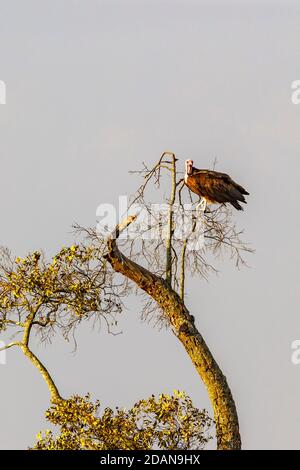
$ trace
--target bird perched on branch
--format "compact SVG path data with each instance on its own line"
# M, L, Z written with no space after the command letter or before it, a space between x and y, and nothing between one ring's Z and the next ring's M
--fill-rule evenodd
M229 203L238 210L244 210L240 203L247 203L244 196L249 194L243 187L233 181L230 176L224 173L208 170L198 169L193 166L193 160L186 160L185 165L185 174L184 181L187 187L193 192L201 197L201 202L202 210L205 211L207 203Z

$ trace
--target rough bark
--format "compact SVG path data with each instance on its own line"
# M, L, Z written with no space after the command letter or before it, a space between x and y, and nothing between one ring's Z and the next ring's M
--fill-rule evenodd
M175 334L183 345L205 385L214 411L214 418L216 426L217 446L218 450L241 449L241 442L237 412L233 398L225 376L224 376L203 338L195 326L194 318L189 312L178 294L171 288L169 283L138 264L132 261L121 253L116 242L120 232L133 221L135 217L129 217L115 232L108 242L108 254L105 256L115 271L122 274L134 282L157 302L168 318Z

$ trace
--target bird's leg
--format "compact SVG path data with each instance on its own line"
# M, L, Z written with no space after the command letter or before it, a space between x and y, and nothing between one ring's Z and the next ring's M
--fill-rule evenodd
M200 210L204 212L202 213L205 213L206 209L207 202L205 198L201 197L200 202L197 204L196 209L196 210Z
M211 213L211 209L210 209L208 205L207 207L207 201L206 201L204 213L206 214Z
M200 196L199 197L198 204L196 206L196 211L198 211L198 210L201 205L202 201L203 198Z

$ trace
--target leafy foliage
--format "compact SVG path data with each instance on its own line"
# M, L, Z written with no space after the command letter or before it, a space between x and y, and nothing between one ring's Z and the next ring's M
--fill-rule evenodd
M50 430L37 434L37 442L33 448L37 450L142 450L159 449L164 450L202 449L211 438L208 431L212 424L212 421L205 410L201 411L194 407L191 399L183 392L174 391L172 396L162 394L157 398L153 395L148 399L139 401L130 410L106 408L100 417L99 413L100 402L91 403L89 395L82 397L76 395L53 406L45 414L49 422L60 427L60 432L57 436Z
M0 330L5 330L10 326L23 326L28 314L33 316L33 327L38 328L44 338L55 329L62 328L64 336L84 318L88 319L92 314L97 314L106 320L107 324L115 321L114 315L120 313L122 309L122 289L115 286L112 271L107 269L105 261L102 257L102 245L98 243L97 247L93 246L75 245L68 247L63 247L60 251L50 262L46 262L42 253L37 251L24 258L19 257L12 259L8 250L2 250L0 268Z

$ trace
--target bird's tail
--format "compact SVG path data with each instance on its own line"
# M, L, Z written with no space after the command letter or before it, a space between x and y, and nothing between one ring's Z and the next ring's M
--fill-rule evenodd
M238 201L234 200L236 201L231 201L230 204L234 207L236 208L234 209L240 210L244 210L242 206L240 205Z

